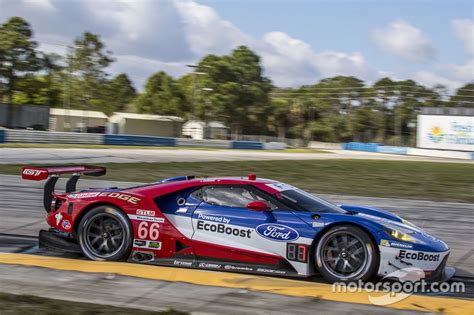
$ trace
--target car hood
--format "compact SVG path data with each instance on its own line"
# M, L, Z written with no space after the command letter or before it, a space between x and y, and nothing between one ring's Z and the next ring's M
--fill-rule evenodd
M410 235L415 239L416 248L420 250L441 251L448 250L448 246L443 242L425 231L419 227L407 221L396 215L386 211L370 207L347 205L341 205L340 207L349 212L345 213L319 213L299 212L295 214L313 228L319 232L332 225L340 223L346 223L358 225L369 231L378 243L383 239L387 239L402 242L392 238L387 232L387 230L397 230Z

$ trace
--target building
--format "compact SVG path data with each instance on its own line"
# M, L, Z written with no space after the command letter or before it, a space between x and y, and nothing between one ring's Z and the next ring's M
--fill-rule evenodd
M49 121L49 109L47 106L33 105L8 104L0 103L0 126L7 127L5 128L20 129L47 130Z
M183 136L189 137L193 139L221 139L226 140L229 136L229 127L226 127L223 123L215 121L208 122L208 123L201 121L194 120L190 120L183 125L183 132L182 130Z
M474 152L474 108L422 108L422 112L417 118L417 147L428 149L439 149L446 150L467 151Z
M129 113L115 112L109 119L108 133L115 134L141 135L171 137L180 137L184 119L174 116L166 116L143 114Z
M49 131L63 131L86 132L104 133L108 120L108 116L101 112L95 111L76 110L57 108L50 108L49 115Z

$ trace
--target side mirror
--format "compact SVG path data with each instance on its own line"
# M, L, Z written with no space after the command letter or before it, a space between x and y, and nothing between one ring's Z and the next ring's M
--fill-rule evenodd
M264 201L251 201L253 202L249 202L246 207L251 210L256 211L267 211L271 209Z

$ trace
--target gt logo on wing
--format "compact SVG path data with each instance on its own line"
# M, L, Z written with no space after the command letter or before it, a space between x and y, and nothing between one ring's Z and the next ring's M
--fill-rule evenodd
M23 172L24 175L35 176L39 176L47 171L42 170L26 169L24 169Z

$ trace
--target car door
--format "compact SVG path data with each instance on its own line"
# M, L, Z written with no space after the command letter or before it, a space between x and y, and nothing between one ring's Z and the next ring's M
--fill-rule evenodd
M192 239L193 246L198 262L214 262L243 263L262 266L267 266L277 269L286 264L287 244L300 239L298 229L307 225L284 206L251 186L245 185L221 185L204 186L195 195L202 201L194 211L192 217L192 221L194 232ZM247 203L261 199L271 207L270 211L255 211L247 209Z

